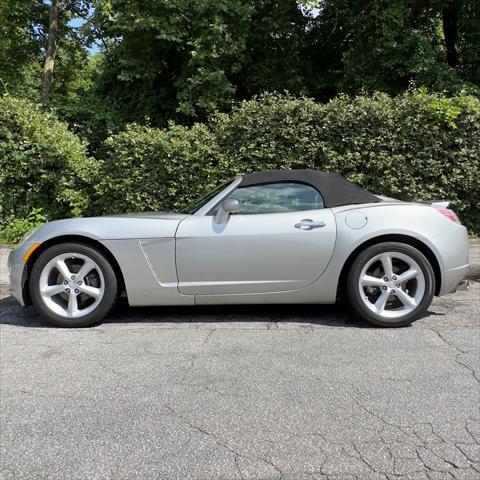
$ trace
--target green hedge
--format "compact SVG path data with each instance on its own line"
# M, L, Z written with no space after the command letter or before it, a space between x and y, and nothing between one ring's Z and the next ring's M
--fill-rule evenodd
M198 124L190 128L172 125L167 131L132 125L123 132L107 139L100 168L101 174L96 185L97 201L95 207L95 213L119 213L129 211L162 210L167 211L181 208L202 194L215 186L219 152L213 135L206 126Z
M38 219L38 212L42 212L50 219L79 215L88 208L93 190L91 186L97 175L97 162L86 157L84 146L76 136L68 130L67 125L58 121L54 115L40 110L40 108L25 101L4 95L0 100L0 227L4 227L20 219Z
M307 99L269 94L253 100L235 104L229 114L215 114L206 125L196 125L191 128L172 126L166 130L132 126L122 133L108 138L102 165L102 181L98 184L99 212L180 208L212 186L238 173L267 169L308 167L339 172L375 193L405 199L449 199L471 232L480 232L480 101L474 97L464 96L450 98L418 91L393 98L383 94L351 98L342 96L325 105Z
M328 169L341 172L348 178L359 183L372 192L407 200L449 199L453 207L471 230L480 232L480 101L472 97L445 98L418 92L394 98L383 95L371 97L359 97L355 99L341 98L326 106L320 127L319 162Z
M405 199L448 199L472 233L480 233L480 100L470 96L449 97L418 91L393 98L383 94L351 98L342 96L324 105L309 99L270 94L249 101L233 104L230 112L214 114L207 124L197 124L191 127L171 125L166 130L133 125L107 139L97 160L89 159L79 139L53 116L25 102L9 97L0 98L0 227L16 219L11 232L17 232L31 221L22 222L18 219L38 217L38 212L52 219L71 215L181 209L197 197L236 174L266 169L307 167L339 172L375 193Z

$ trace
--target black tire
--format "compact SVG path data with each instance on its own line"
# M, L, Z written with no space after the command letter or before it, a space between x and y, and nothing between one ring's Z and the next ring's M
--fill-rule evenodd
M402 327L407 326L425 315L434 297L435 285L435 277L431 264L423 254L417 249L407 244L396 242L387 242L377 244L367 248L359 253L351 266L347 280L347 292L349 301L355 313L363 319L377 326L384 327ZM361 296L359 289L359 283L362 270L369 260L378 255L387 252L397 252L408 256L416 262L420 267L423 273L425 281L425 289L423 297L420 302L414 310L400 317L388 319L375 313L366 306Z
M29 289L32 302L37 311L52 325L62 327L87 327L102 321L113 307L117 298L117 294L118 284L116 275L110 263L100 251L88 245L70 242L55 245L47 249L36 259L29 276ZM70 318L59 315L54 312L45 304L40 293L39 283L41 273L46 265L54 258L61 254L70 252L85 255L94 261L101 270L105 282L103 296L95 309L91 312L83 316L76 318Z

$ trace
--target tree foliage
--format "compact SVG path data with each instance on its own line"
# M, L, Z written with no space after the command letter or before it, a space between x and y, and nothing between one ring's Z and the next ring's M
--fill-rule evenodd
M43 33L43 27L46 20L44 3L40 0L0 0L0 93L5 93L6 90L27 95L31 94L40 85L41 53L44 40Z
M103 117L104 110L124 124L132 121L163 127L171 120L185 124L203 120L214 110L228 111L231 100L242 100L267 91L284 91L326 101L343 92L351 94L380 91L395 95L413 86L453 94L463 91L480 95L480 2L473 0L171 0L154 0L147 2L136 0L59 0L58 49L50 105L68 113L72 101L80 107L87 104L93 117ZM38 0L0 0L0 78L8 91L34 100L39 99L42 67L47 46L49 3ZM99 145L104 137L92 138L93 145ZM90 81L88 86L82 85L83 77ZM93 62L88 58L93 55L101 58ZM97 70L93 75L90 67L94 64ZM100 52L91 54L92 45ZM71 123L71 115L64 117Z
M0 93L16 94L31 100L38 100L41 94L42 70L45 59L49 26L49 4L41 0L0 0L0 78L2 85ZM72 19L82 17L86 18L92 2L80 0L63 0L59 2L58 23L58 55L55 67L55 80L52 93L58 96L69 90L70 86L80 75L89 55L86 48L91 40L84 36L78 27L71 25Z
M412 85L453 93L466 89L478 94L479 74L479 25L480 6L479 2L464 0L334 0L299 3L289 0L206 0L199 2L184 0L141 2L134 0L110 0L103 12L103 32L113 46L107 53L104 74L104 92L113 90L116 98L127 105L131 120L140 120L146 116L158 126L170 117L184 122L189 118L202 119L215 108L225 109L230 99L244 99L265 91L287 91L325 100L341 92L382 91L397 95ZM456 61L452 63L448 51L455 52Z
M428 1L412 0L335 0L330 2L337 12L339 22L346 33L343 57L344 74L342 84L345 90L354 92L363 89L371 91L378 90L396 94L408 88L410 82L436 90L455 92L467 87L469 82L476 83L478 93L479 71L478 53L480 49L478 32L480 28L480 3L461 0L434 0ZM455 60L449 57L449 51L454 53Z
M112 91L119 102L128 105L132 118L150 117L159 122L174 112L187 116L195 116L197 112L205 113L221 105L234 94L235 89L229 78L239 72L245 57L245 43L253 8L250 2L242 0L208 0L197 2L181 0L144 2L128 0L114 0L108 3L109 7L103 10L103 27L105 34L111 39L119 39L112 49L108 51L103 80L104 91Z

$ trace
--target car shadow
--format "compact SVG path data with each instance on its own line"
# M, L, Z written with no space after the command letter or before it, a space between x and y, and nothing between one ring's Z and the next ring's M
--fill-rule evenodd
M118 322L127 323L157 322L172 323L220 323L224 322L239 323L287 323L341 326L360 328L368 328L371 327L355 316L349 309L342 305L300 304L236 305L161 307L139 307L133 308L126 305L118 305L111 314L105 319L104 323Z
M374 329L378 328L360 319L344 304L327 305L317 304L232 305L204 306L169 306L147 307L130 307L125 300L120 300L111 313L98 326L109 324L140 324L144 323L163 324L194 324L203 323L212 324L228 322L233 323L283 324L292 323L296 324L367 329ZM12 297L0 298L0 325L10 325L20 327L53 328L36 311L33 307L21 308ZM425 318L432 316L442 316L446 314L429 310Z
M130 307L125 300L121 300L112 311L99 326L113 323L132 324L151 323L155 324L220 323L224 322L239 323L263 323L276 324L287 323L320 325L355 328L375 328L359 319L346 307L342 305L300 304L284 305L233 305L211 306L169 306L147 307ZM0 299L0 325L10 325L20 327L53 328L37 313L33 307L21 308L11 296Z

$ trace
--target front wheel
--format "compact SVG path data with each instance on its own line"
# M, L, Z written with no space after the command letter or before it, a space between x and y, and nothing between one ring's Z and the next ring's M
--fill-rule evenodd
M425 314L433 299L435 287L435 279L432 267L424 255L418 250L410 245L394 242L385 242L367 248L358 255L351 266L347 282L348 297L355 311L363 318L373 324L384 327L396 327L407 326Z
M82 327L91 325L100 321L107 315L116 300L117 292L117 280L114 270L103 254L96 249L80 243L63 243L51 247L44 251L34 263L29 280L30 295L33 303L38 312L53 325L65 327Z

